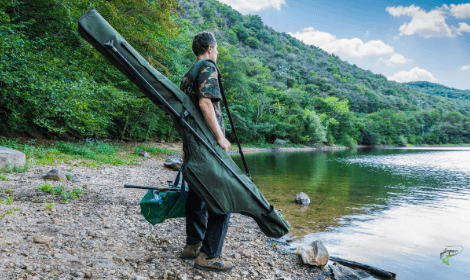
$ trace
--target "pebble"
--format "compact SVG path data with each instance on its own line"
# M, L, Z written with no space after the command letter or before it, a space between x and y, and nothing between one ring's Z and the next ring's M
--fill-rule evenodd
M35 235L37 236L34 236L34 240L36 243L40 243L44 244L52 241L54 239L51 237L43 236L39 235Z

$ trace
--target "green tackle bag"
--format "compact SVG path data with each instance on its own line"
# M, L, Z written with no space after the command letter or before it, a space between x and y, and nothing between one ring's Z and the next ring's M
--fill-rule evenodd
M182 179L181 188L178 187L181 170L180 170L176 178L173 186L174 190L157 190L149 189L140 202L141 212L146 220L153 225L160 223L167 219L185 217L185 205L188 193L184 178Z

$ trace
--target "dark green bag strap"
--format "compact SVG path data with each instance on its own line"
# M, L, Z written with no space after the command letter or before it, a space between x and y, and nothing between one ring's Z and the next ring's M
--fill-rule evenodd
M190 75L191 83L188 88L188 92L190 93L196 80L197 76L199 73L200 69L204 62L209 62L213 64L217 70L218 74L219 86L221 93L224 105L235 137L244 166L246 171L246 175L251 179L251 175L242 150L241 146L231 115L228 105L223 86L221 81L221 74L220 70L214 61L210 59L201 59L194 65L191 71Z

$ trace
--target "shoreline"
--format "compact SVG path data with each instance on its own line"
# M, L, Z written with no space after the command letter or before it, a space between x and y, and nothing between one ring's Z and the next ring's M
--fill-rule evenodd
M244 148L242 147L243 152L249 154L247 153L252 153L275 152L280 152L303 151L307 152L314 151L325 151L344 150L351 149L366 148L369 146L358 145L357 147L351 148L344 146L324 146L302 147L291 147L269 148ZM234 149L229 151L228 154L239 154L239 153L238 149Z

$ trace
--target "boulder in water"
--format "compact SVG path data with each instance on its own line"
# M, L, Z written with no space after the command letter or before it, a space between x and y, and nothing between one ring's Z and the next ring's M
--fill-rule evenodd
M302 192L298 194L297 194L294 200L295 203L303 205L309 205L310 203L310 201L309 196Z

